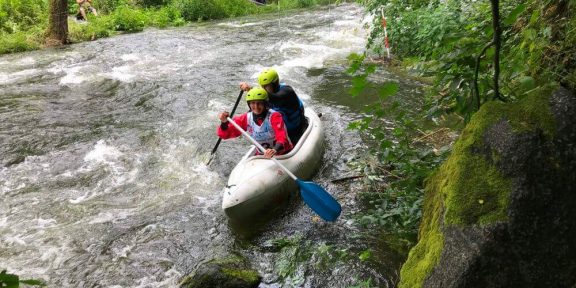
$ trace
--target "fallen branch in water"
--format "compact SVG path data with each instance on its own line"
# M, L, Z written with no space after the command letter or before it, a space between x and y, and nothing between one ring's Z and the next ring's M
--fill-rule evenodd
M330 181L333 183L341 182L345 181L352 180L365 177L365 175L353 175L355 176L350 176L334 179Z
M418 130L420 133L425 134L425 135L416 139L412 141L412 145L413 144L417 142L421 142L422 140L427 138L442 131L445 131L450 129L448 128L442 128L427 134L424 132L420 130Z

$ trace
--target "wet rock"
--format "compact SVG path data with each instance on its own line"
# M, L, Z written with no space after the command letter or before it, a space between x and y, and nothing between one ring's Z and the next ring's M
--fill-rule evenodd
M212 260L201 265L193 272L189 275L183 278L180 284L180 287L192 288L208 288L212 287L217 288L253 288L258 287L262 279L258 272L250 267L246 259L238 255L232 255L226 258Z
M496 103L486 105L473 118L454 147L453 153L443 166L428 180L424 215L420 229L419 242L411 251L409 258L402 268L400 287L576 287L576 166L576 96L568 90L561 89L551 96L535 95L512 104Z

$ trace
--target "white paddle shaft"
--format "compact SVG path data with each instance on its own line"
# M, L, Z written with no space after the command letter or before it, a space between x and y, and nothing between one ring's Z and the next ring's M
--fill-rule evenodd
M229 117L227 117L227 119L236 129L240 131L245 138L246 138L253 144L263 153L265 152L265 148L259 143L252 138L251 136ZM270 158L272 160L288 174L292 179L297 180L297 177L283 165L275 158L274 157Z

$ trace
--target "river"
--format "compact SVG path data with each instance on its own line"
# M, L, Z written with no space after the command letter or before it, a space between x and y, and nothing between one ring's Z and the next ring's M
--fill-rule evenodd
M346 74L348 53L362 53L366 40L362 8L351 3L309 10L281 11L277 14L194 24L179 28L155 29L52 49L0 56L0 268L27 278L43 279L51 287L175 287L180 279L204 262L233 253L243 254L264 278L261 287L351 287L368 281L376 287L394 287L402 258L390 250L375 247L378 237L356 227L352 216L359 208L354 196L354 183L334 184L331 180L349 175L347 162L365 151L365 145L355 131L346 130L347 123L362 116L363 100L349 97L350 77ZM211 165L204 164L217 139L215 133L218 112L231 109L238 94L240 81L255 82L259 71L270 66L277 69L283 82L293 86L307 105L322 113L327 136L327 149L321 169L313 180L334 195L343 206L343 214L336 223L323 223L301 200L293 203L281 214L247 236L231 228L220 208L221 192L231 170L249 145L244 139L222 142ZM377 81L393 80L401 83L402 94L418 93L418 85L379 70ZM374 261L366 261L357 255L370 250ZM294 244L280 250L271 247L279 241ZM238 111L247 109L242 101Z

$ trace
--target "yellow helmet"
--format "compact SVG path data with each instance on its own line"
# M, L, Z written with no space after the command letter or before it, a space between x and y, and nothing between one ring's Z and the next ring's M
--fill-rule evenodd
M279 78L278 74L274 69L268 68L266 69L258 75L258 82L261 86L269 84L274 82L278 80Z
M246 100L247 102L254 101L268 101L268 94L266 90L260 87L256 87L251 89L250 89L248 93L247 92Z

